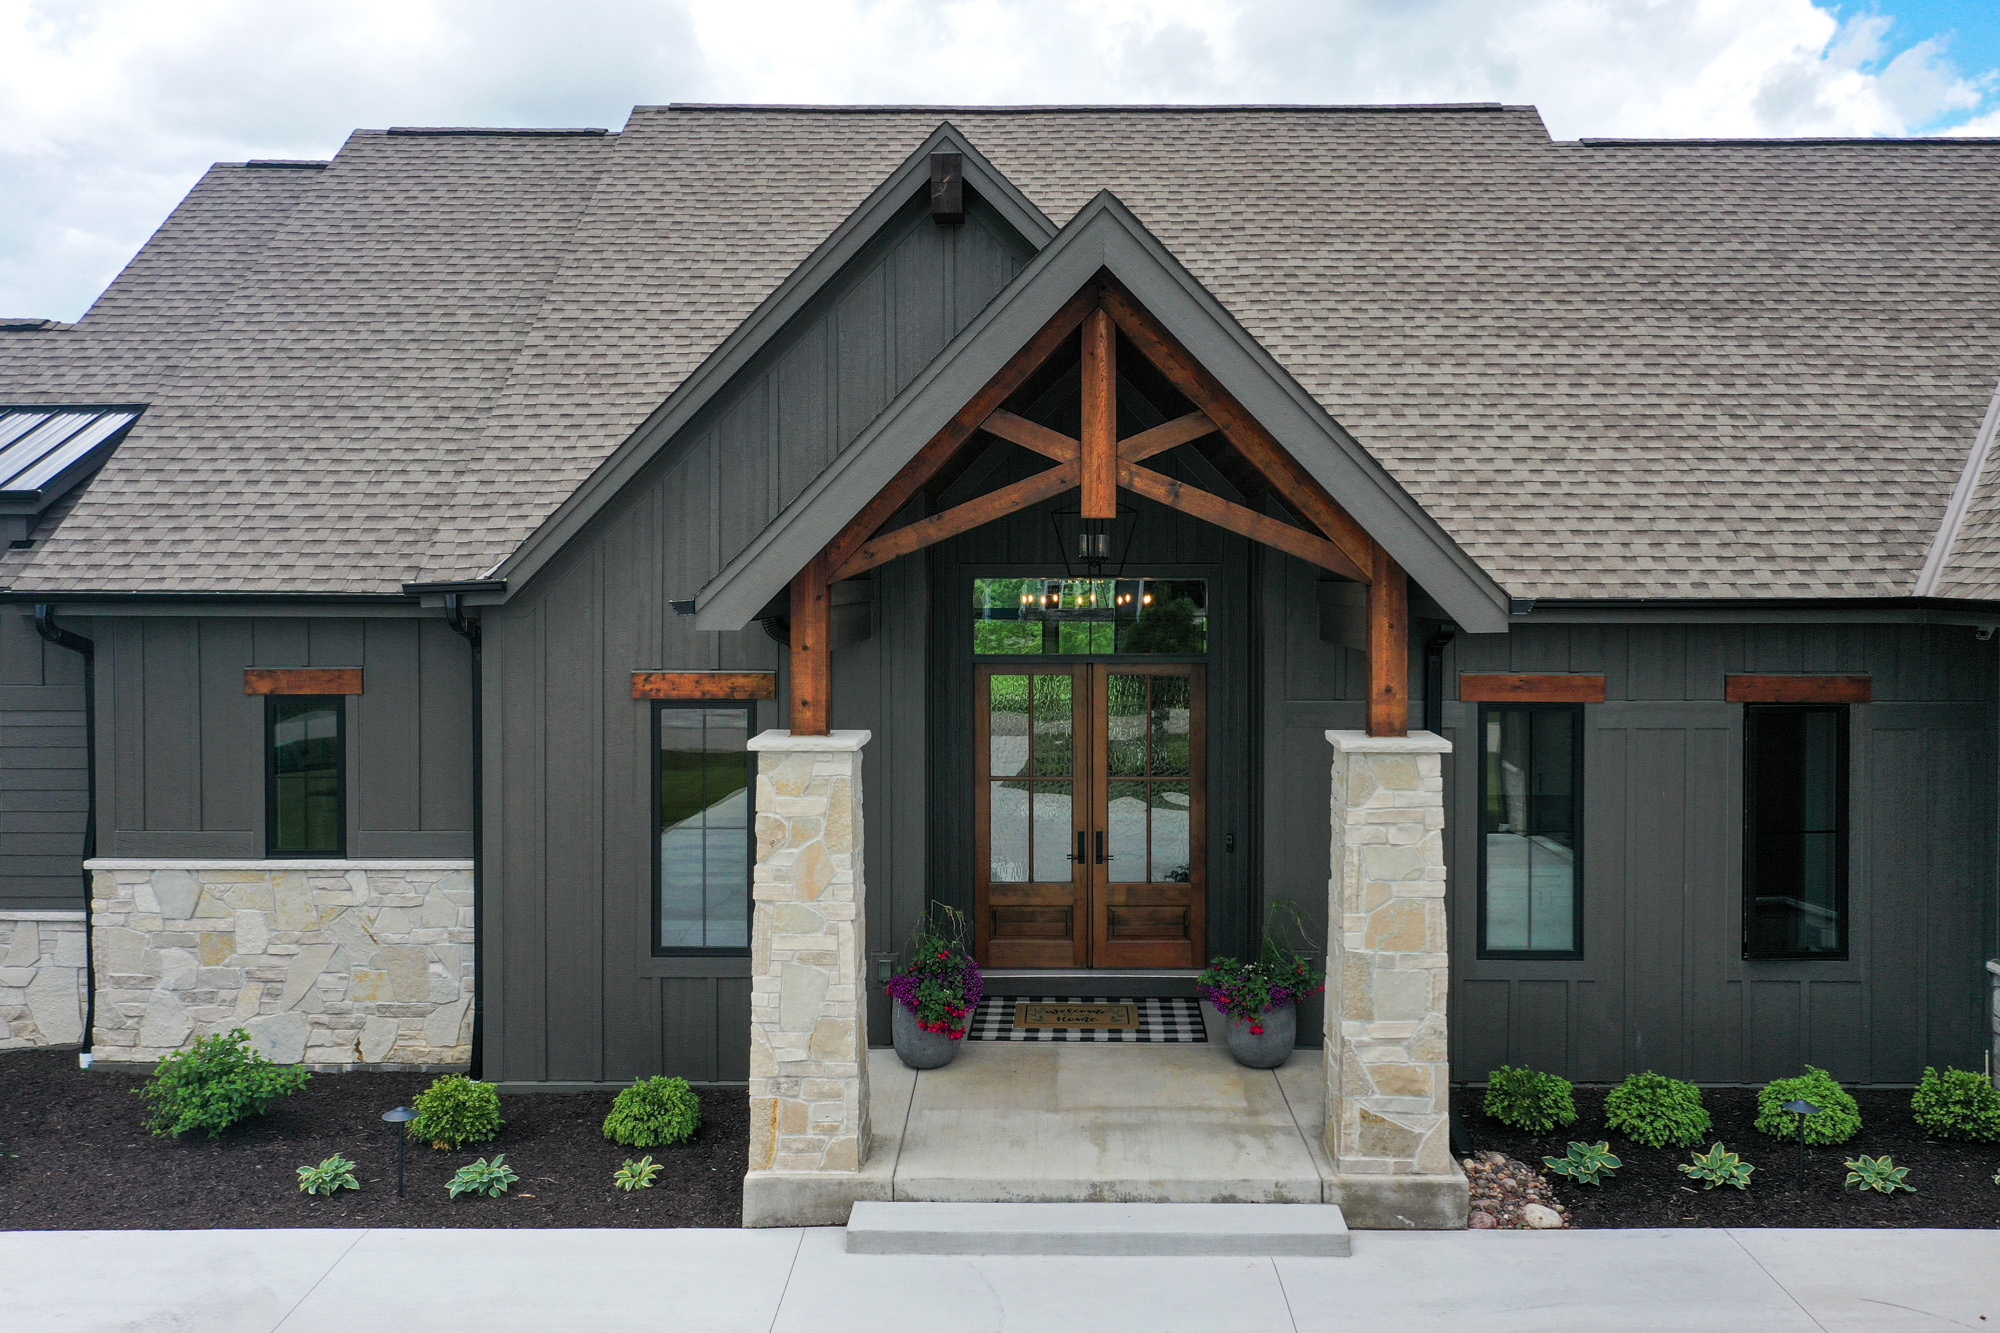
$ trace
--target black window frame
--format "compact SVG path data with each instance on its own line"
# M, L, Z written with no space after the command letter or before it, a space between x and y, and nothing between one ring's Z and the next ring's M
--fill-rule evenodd
M265 857L272 860L348 859L349 761L347 738L347 696L319 694L273 694L265 696L264 725L265 787L264 831ZM337 758L337 838L334 850L289 850L276 847L278 825L276 712L282 702L300 698L333 702L335 722L335 751Z
M1586 897L1585 892L1585 705L1576 702L1481 702L1477 715L1475 757L1478 772L1474 835L1477 843L1477 888L1475 908L1476 956L1479 960L1574 961L1585 958ZM1488 892L1487 835L1484 826L1487 803L1489 767L1486 746L1489 716L1497 711L1561 712L1572 715L1572 819L1575 826L1572 887L1572 948L1565 950L1532 950L1490 949L1487 942Z
M1833 703L1745 703L1742 757L1743 782L1741 832L1741 959L1747 962L1849 962L1852 948L1850 867L1853 830L1851 805L1851 744L1852 714L1848 705ZM1835 951L1801 952L1752 952L1753 922L1755 916L1757 843L1756 810L1757 718L1764 715L1830 713L1837 717L1834 809L1836 813L1835 866L1835 909L1839 946Z
M665 710L741 710L745 715L745 741L756 735L757 707L754 700L730 699L655 699L650 713L648 756L650 772L649 839L651 847L650 908L650 949L652 957L747 957L750 953L755 911L754 874L756 859L756 819L755 800L758 753L745 746L744 756L746 768L746 800L750 803L745 832L747 855L745 942L744 946L667 946L662 944L663 872L661 841L661 718Z

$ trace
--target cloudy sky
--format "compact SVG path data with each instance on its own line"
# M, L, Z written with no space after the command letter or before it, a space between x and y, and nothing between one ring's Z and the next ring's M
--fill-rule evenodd
M1537 104L1555 136L2000 134L2000 7L1991 0L1885 0L1874 8L1796 0L120 0L0 0L0 314L76 319L210 162L260 157L328 157L353 127L460 124L620 126L632 104L677 101L1003 103L1500 101Z

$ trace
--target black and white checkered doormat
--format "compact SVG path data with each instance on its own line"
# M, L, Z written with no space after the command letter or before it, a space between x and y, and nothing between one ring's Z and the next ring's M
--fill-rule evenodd
M986 996L981 1000L968 1033L968 1040L1020 1042L1169 1043L1199 1043L1207 1041L1199 1000L1188 997L1115 998L1064 996ZM1137 1005L1139 1026L1135 1029L1021 1028L1015 1027L1016 1006L1023 1003L1052 1004L1114 1003Z

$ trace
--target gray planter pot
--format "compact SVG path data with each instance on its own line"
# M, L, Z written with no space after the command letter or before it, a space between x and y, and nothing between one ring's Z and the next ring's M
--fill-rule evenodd
M920 1071L946 1066L955 1058L964 1039L954 1040L942 1034L925 1030L920 1026L915 1012L891 999L893 1046L904 1065Z
M1231 1054L1243 1066L1259 1069L1271 1069L1283 1065L1295 1048L1297 1023L1295 1005L1285 1004L1266 1012L1256 1023L1265 1030L1260 1034L1252 1034L1252 1021L1227 1016L1226 1042Z

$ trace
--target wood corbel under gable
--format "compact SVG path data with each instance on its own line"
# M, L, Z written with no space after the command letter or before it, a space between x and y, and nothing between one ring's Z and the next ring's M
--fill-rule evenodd
M1408 725L1408 599L1406 574L1391 556L1135 299L1102 274L1065 304L793 579L791 587L791 729L794 735L826 735L831 723L831 584L1076 489L1084 519L1115 519L1120 488L1289 554L1367 586L1368 731L1373 736L1405 736ZM982 432L1052 460L1055 466L950 508L891 528L887 526L917 494L945 473ZM1151 457L1217 433L1264 480L1282 505L1301 520L1296 526L1143 466ZM1117 438L1117 338L1119 333L1197 410L1123 439ZM1005 406L1074 335L1080 343L1081 433L1076 439L1019 415Z

